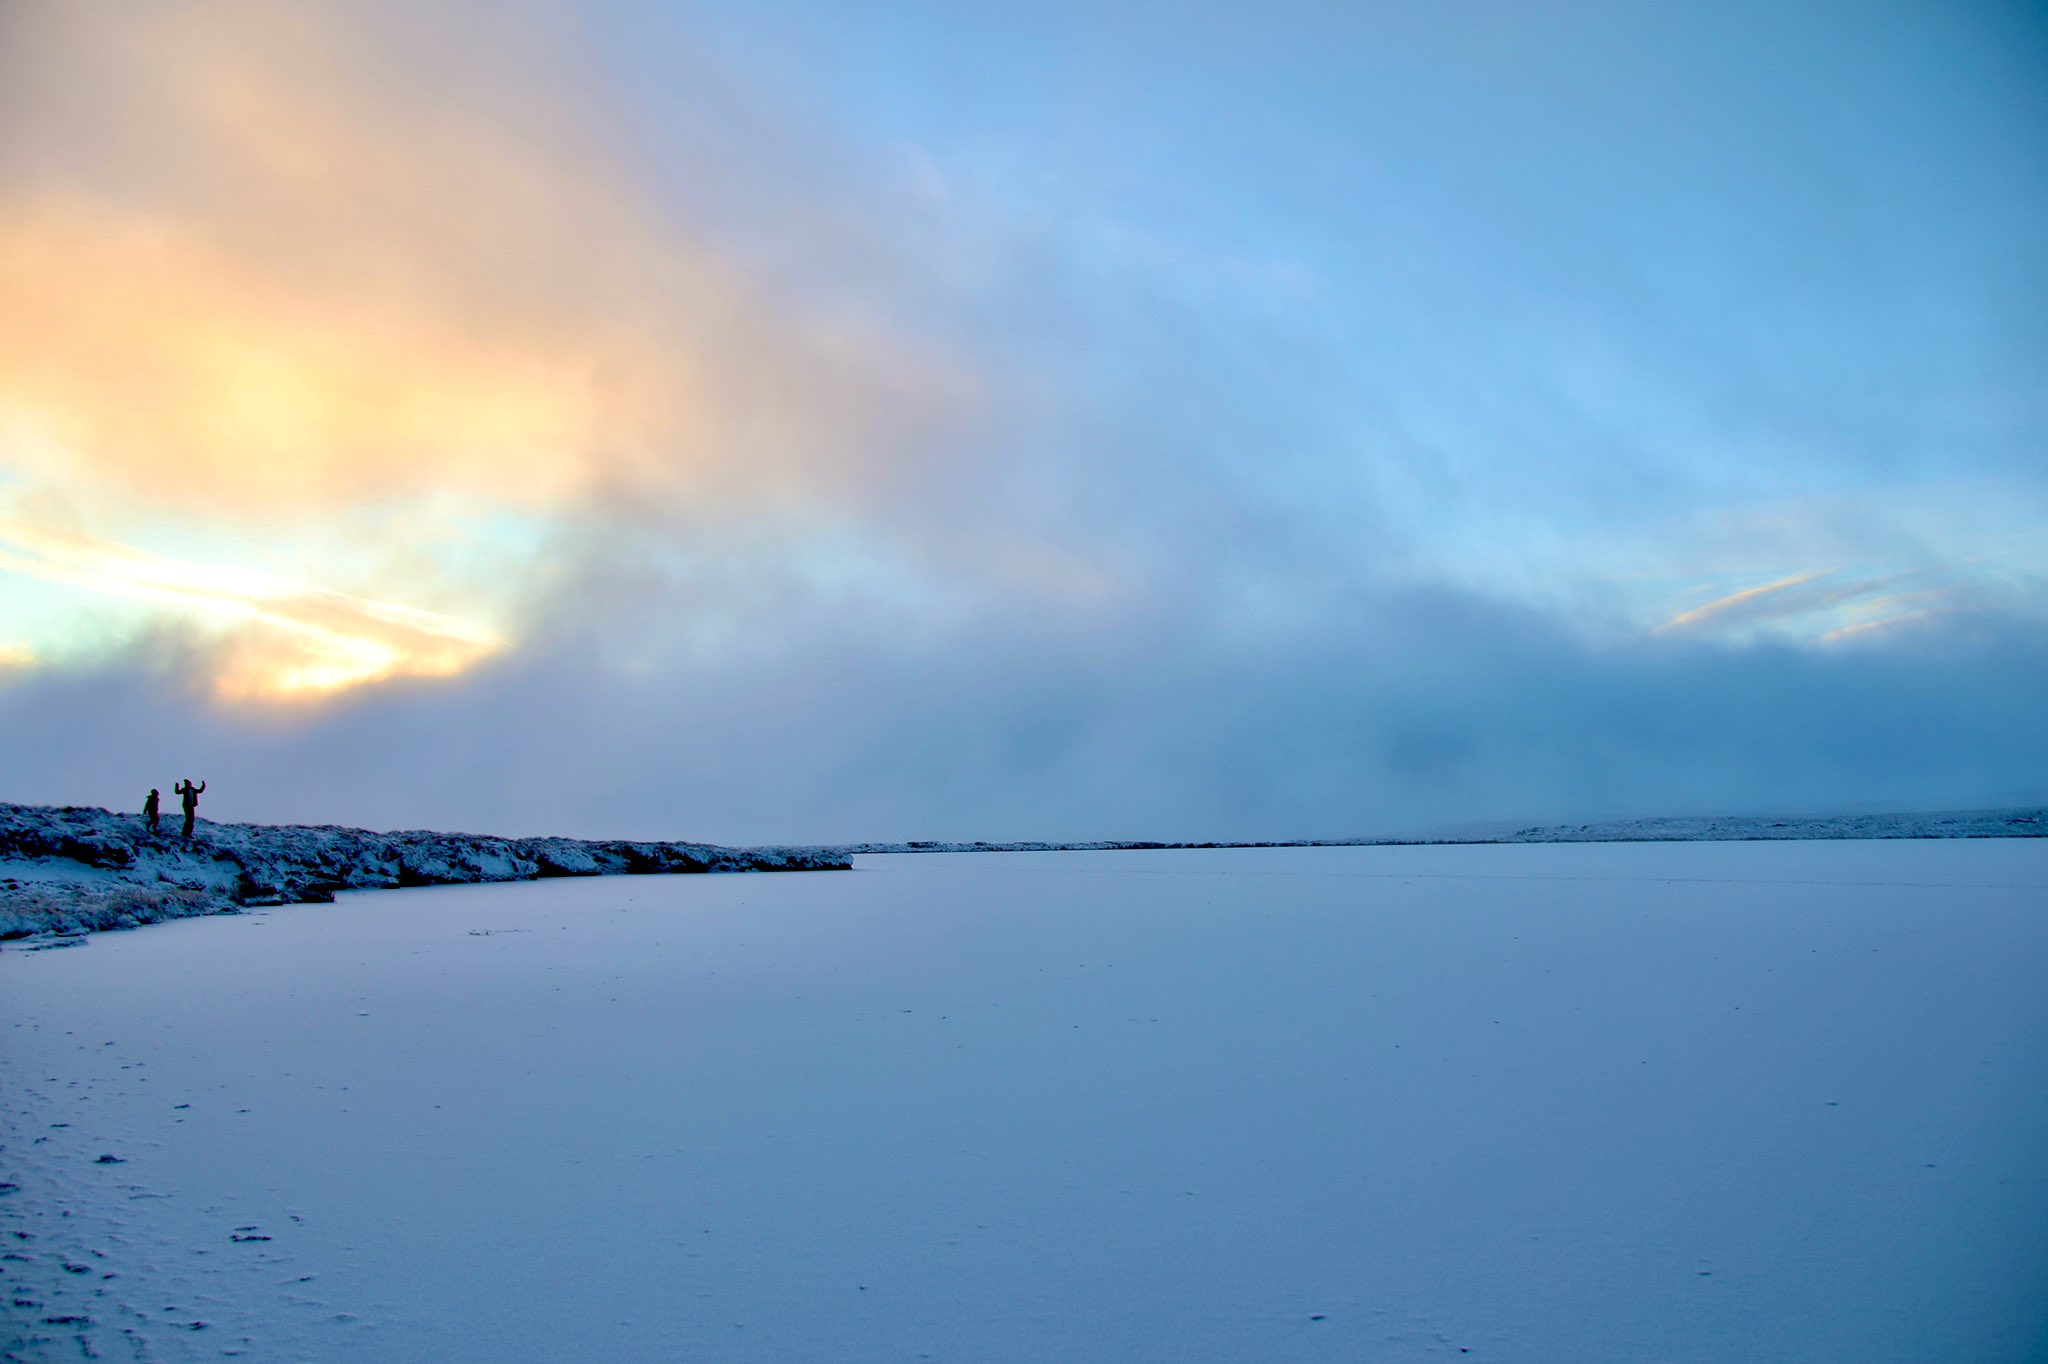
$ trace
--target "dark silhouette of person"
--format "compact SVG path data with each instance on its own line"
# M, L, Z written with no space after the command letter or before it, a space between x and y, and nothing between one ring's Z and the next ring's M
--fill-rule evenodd
M189 839L192 834L199 794L205 790L206 784L203 780L195 787L189 779L184 779L174 787L174 793L182 797L183 821L182 837Z
M158 832L160 813L160 795L158 789L152 787L143 805L143 812L149 832L153 834Z

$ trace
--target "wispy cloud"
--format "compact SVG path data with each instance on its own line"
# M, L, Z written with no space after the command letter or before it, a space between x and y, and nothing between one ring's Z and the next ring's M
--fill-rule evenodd
M1658 634L1695 628L1707 623L1724 623L1732 618L1750 620L1777 617L1805 609L1798 597L1787 595L1826 575L1819 573L1802 573L1740 590L1679 613L1657 627Z
M1738 590L1677 613L1655 627L1653 633L1744 638L1768 631L1790 639L1834 644L1912 621L1927 620L1957 606L1960 570L1927 569L1857 576L1838 570L1802 572Z

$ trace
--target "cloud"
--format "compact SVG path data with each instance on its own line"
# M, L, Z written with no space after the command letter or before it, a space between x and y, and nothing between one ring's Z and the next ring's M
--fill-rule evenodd
M1737 638L1773 630L1790 639L1834 643L1909 619L1918 619L1961 607L1955 584L1935 584L1938 577L1958 578L1957 570L1927 570L1867 576L1848 575L1838 570L1804 572L1736 591L1680 612L1655 628L1657 634L1684 632ZM1922 584L1917 591L1903 592L1902 586Z
M1619 815L1971 807L2047 798L2037 679L2048 667L2048 641L1999 618L1953 617L1917 640L1875 638L1855 652L1721 646L1673 639L1623 648L1594 647L1530 610L1447 591L1373 591L1316 627L1278 631L1255 646L1172 619L1130 619L1113 631L1059 618L983 622L931 642L898 636L859 615L817 627L798 652L631 672L601 665L588 650L501 656L471 673L459 691L402 682L346 696L301 724L256 728L185 696L176 642L161 644L155 676L133 665L95 675L0 681L10 797L116 802L150 772L192 767L219 781L219 817L751 841L925 837L1297 837L1395 833L1472 820L1531 820Z
M1782 578L1772 582L1740 590L1678 614L1658 627L1659 633L1690 628L1709 622L1723 622L1732 616L1744 619L1779 616L1787 613L1787 594L1806 586L1824 575L1817 573L1804 573ZM1788 609L1794 611L1805 610L1804 602L1797 602Z
M2026 338L1972 329L1992 214L1858 210L1791 164L1728 157L1701 183L1654 137L1655 179L1615 174L1607 113L1565 121L1599 195L1560 190L1539 153L1557 126L1506 114L1542 107L1566 72L1623 72L1614 110L1651 93L1613 54L1549 35L1530 92L1479 118L1426 45L1387 48L1401 85L1357 82L1347 43L1308 14L1260 54L1175 22L1215 80L1157 81L1134 59L1049 137L962 23L959 78L988 137L934 119L911 64L838 82L675 7L217 1L0 6L0 768L31 798L104 799L135 771L203 767L249 804L224 814L719 838L1346 834L1441 819L1992 799L2032 782L2039 730L2042 486ZM1921 272L1772 268L1866 237ZM1880 110L1915 123L1925 102L1885 96Z
M197 524L232 542L295 537L309 554L352 516L429 502L462 507L470 529L499 514L564 523L660 521L696 504L717 503L726 521L805 515L866 500L888 465L920 457L918 434L968 403L973 383L954 364L864 320L814 309L754 278L733 254L689 232L634 182L546 62L467 31L465 75L419 60L420 25L460 18L461 8L274 6L218 1L146 10L97 3L9 9L6 42L22 61L0 102L11 135L0 165L0 466L14 517L149 545ZM359 549L313 571L352 573L370 593L403 599L419 585L397 562L430 560L435 593L478 608L517 605L530 586L464 580L462 547L438 537L389 546L390 567L364 569ZM349 668L300 670L344 685L392 675L367 656ZM564 39L573 35L545 7L528 16Z
M2018 623L2037 615L2037 604L2025 585L2033 575L2033 565L2010 554L1989 554L1958 563L1928 562L1891 572L1871 573L1838 569L1802 571L1739 589L1676 612L1652 629L1652 635L1687 635L1730 642L1755 642L1766 639L1827 647L1912 623L1961 614L2000 614Z
M503 648L504 641L483 627L430 612L293 583L231 567L188 562L0 518L0 569L110 595L163 603L222 625L252 627L221 632L226 640L215 685L222 698L294 699L395 677L451 675Z

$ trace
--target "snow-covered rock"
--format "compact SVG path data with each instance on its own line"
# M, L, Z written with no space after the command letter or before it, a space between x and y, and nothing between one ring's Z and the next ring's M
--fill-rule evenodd
M381 833L349 828L198 823L193 839L148 830L141 816L88 807L40 807L0 803L0 938L94 931L256 906L329 901L340 890L526 880L552 876L847 869L846 857L823 849L735 848L691 843L515 838L419 831Z

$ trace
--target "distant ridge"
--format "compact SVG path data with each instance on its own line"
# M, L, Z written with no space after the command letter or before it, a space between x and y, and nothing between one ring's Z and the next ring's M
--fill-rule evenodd
M819 850L845 856L904 853L1175 850L1244 848L1412 846L1578 842L1658 842L2048 837L2048 806L2028 806L1969 811L1818 816L1721 816L1655 817L1534 826L1458 835L1284 840L1178 842L1145 840L968 842L948 841L877 842L823 845Z

